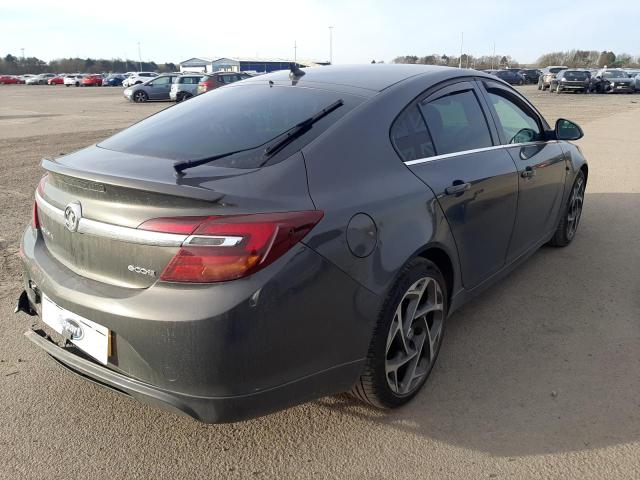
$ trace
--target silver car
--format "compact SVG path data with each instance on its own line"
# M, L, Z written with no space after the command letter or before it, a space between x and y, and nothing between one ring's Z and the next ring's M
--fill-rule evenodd
M175 79L171 86L170 93L170 100L180 102L197 95L197 88L202 76L201 74L195 74L191 75L182 75Z
M143 83L131 86L124 90L124 96L130 101L141 103L152 100L170 100L170 91L173 81L181 75L177 74L164 74L149 80Z

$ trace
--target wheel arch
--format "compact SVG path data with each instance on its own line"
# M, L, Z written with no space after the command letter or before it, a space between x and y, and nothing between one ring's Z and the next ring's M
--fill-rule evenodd
M449 254L442 246L430 244L425 246L420 250L416 254L413 258L423 258L432 262L436 265L441 272L445 280L447 289L447 297L449 307L450 305L454 287L455 273L453 263Z

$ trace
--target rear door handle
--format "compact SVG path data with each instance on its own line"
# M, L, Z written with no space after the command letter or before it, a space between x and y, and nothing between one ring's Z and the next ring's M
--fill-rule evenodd
M524 171L521 172L521 177L524 178L530 178L535 176L536 174L535 170L533 167L529 166L527 166Z
M461 193L470 189L471 185L471 183L458 183L448 187L444 190L447 195L455 195Z

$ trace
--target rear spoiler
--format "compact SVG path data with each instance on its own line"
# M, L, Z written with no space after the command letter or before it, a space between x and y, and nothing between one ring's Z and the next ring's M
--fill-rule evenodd
M216 202L223 198L224 194L205 188L198 184L201 180L196 177L192 178L176 179L173 174L173 169L169 167L171 174L169 178L172 180L166 182L157 180L122 177L95 172L76 169L62 164L50 159L43 158L41 164L42 168L53 173L81 179L100 184L110 185L138 190L142 190L179 197L196 199L205 201Z

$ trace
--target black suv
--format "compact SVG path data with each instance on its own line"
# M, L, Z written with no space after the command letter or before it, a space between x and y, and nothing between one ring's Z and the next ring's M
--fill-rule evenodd
M523 69L519 71L520 75L522 75L524 79L525 84L534 84L538 83L539 78L541 74L541 71L537 69Z
M524 85L524 78L521 74L516 71L512 70L500 70L496 72L495 71L494 75L512 85Z

